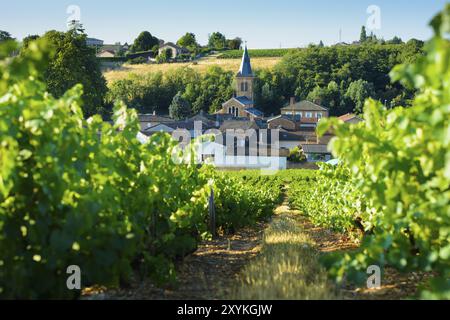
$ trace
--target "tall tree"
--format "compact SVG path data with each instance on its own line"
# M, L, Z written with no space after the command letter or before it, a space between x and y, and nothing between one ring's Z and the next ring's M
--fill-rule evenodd
M171 104L169 107L169 111L170 117L176 120L181 120L185 119L190 116L191 116L192 112L191 107L189 103L186 99L184 99L181 92L179 92L173 99Z
M149 51L153 49L156 45L159 45L159 41L157 37L152 36L150 32L146 31L144 31L135 39L134 43L131 48L131 52Z
M55 53L46 70L42 76L47 85L48 91L56 97L60 97L69 89L78 84L82 84L84 89L83 100L84 104L83 109L85 117L104 112L104 100L107 90L106 81L101 72L100 67L93 50L87 46L86 41L87 36L84 34L78 34L75 29L67 32L49 31L42 38L54 49Z
M362 26L361 30L360 39L360 43L364 43L366 42L368 38L367 35L366 27L364 26Z

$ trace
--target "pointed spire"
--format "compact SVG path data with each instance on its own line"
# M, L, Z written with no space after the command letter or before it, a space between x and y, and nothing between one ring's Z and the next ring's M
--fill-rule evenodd
M247 47L247 45L245 42L245 46L241 64L240 69L237 76L240 77L252 77L254 76L252 71L250 59Z

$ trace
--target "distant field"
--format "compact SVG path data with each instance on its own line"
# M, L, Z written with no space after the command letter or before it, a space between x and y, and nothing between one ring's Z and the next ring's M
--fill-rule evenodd
M253 50L249 50L249 54L251 58L270 57L282 57L292 51L298 50L300 49L255 49ZM239 59L243 56L243 51L241 50L230 50L232 51L227 51L223 53L218 56L218 59Z
M119 69L105 72L104 75L106 79L109 83L126 78L132 73L140 75L149 74L147 73L164 72L180 68L191 68L199 72L206 72L207 69L212 66L218 66L227 71L238 72L240 65L240 61L232 59L218 59L217 56L212 56L201 59L195 64L191 62L187 63L159 64L126 65ZM281 59L281 57L256 57L251 60L253 69L272 69Z

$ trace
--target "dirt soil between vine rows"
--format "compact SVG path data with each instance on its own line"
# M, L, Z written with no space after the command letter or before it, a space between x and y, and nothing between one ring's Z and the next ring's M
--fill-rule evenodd
M108 290L97 288L89 288L84 291L83 299L102 300L212 300L229 298L234 287L242 276L241 272L243 268L260 253L263 238L267 223L258 223L255 227L241 229L235 235L222 236L214 240L201 243L197 251L177 264L177 274L178 282L176 286L163 288L158 288L149 280L135 281L127 288ZM416 293L419 285L425 282L430 275L425 273L418 273L400 274L394 270L387 268L384 275L381 288L373 289L357 288L348 284L338 289L340 299L365 300L395 300L412 298ZM314 225L305 217L285 206L282 211L295 217L299 222L301 229L312 241L316 250L322 253L350 250L356 249L358 245L348 237Z

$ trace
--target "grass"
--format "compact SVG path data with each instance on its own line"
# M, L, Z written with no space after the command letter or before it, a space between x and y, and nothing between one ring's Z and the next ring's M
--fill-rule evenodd
M201 73L205 72L212 66L218 66L227 71L238 72L240 65L240 60L236 59L217 59L217 56L211 56L198 60L196 64L191 62L187 63L159 64L126 65L119 69L105 72L104 75L109 84L118 80L127 78L129 74L133 73L135 74L142 75L150 73L163 72L163 73L181 68L191 68ZM272 69L281 59L281 57L261 57L261 58L252 58L252 66L254 70L261 69Z
M303 232L296 215L286 207L280 207L276 216L266 231L264 236L261 254L251 262L243 269L241 278L230 299L246 300L329 300L338 298L335 288L327 279L326 271L320 265L318 261L318 254L314 247L313 241Z

